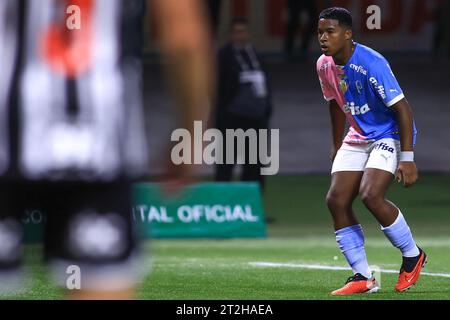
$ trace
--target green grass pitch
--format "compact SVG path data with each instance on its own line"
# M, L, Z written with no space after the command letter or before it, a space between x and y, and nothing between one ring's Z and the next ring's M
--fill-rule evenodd
M153 253L152 273L142 283L138 290L138 298L143 299L289 299L450 299L450 175L422 175L417 185L410 189L405 189L394 183L388 197L401 208L410 225L418 244L425 249L429 257L429 261L424 271L432 275L422 275L417 285L407 292L399 294L394 292L397 273L381 273L381 291L376 294L341 297L331 297L329 292L343 285L351 272L347 270L325 270L300 268L299 266L348 267L336 244L330 218L323 199L328 188L329 176L323 175L289 176L272 177L268 179L265 199L267 216L275 219L275 223L269 225L269 235L268 239L200 240L159 240L145 243L146 250ZM355 211L366 233L366 247L369 263L387 270L398 270L401 260L398 250L392 247L369 212L357 200ZM27 267L34 273L34 285L24 294L12 298L27 299L62 299L62 294L46 278L43 267L36 259L41 248L34 246L28 248ZM269 266L254 264L263 262L276 264Z

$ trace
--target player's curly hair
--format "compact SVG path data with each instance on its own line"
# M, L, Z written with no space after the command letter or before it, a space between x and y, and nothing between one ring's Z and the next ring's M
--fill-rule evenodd
M319 16L319 20L322 19L331 19L339 21L339 24L347 27L352 28L353 26L353 22L351 14L347 9L340 7L332 7L326 9L321 12Z

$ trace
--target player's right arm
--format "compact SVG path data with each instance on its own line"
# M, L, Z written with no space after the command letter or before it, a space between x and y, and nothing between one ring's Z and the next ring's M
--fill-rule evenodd
M332 134L332 145L330 153L330 158L333 162L335 157L337 152L342 145L345 128L346 118L344 113L339 106L335 99L329 101L329 108L331 124Z
M326 60L328 59L322 56L318 59L316 66L319 81L323 95L324 99L329 103L329 110L331 122L332 140L332 146L330 152L330 160L333 161L338 151L342 144L345 128L345 124L346 120L345 115L339 106L336 100L335 95L335 91L329 82L329 75L328 70L331 66L331 62Z

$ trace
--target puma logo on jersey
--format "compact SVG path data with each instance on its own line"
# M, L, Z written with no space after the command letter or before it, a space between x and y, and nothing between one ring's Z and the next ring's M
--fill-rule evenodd
M344 105L344 112L346 113L350 113L354 116L355 115L362 115L370 111L368 104L366 104L363 106L355 106L355 104L356 103L352 102Z

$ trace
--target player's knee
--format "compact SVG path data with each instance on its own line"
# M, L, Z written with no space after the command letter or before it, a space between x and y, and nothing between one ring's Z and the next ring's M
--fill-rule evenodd
M372 189L368 188L369 189L364 189L360 191L360 196L362 201L366 207L370 209L372 208L376 208L378 205L382 203L383 199L383 198L379 193Z
M345 198L345 197L340 196L337 192L330 190L327 194L326 199L326 203L328 207L332 213L337 212L335 211L345 210L349 207L349 203Z

